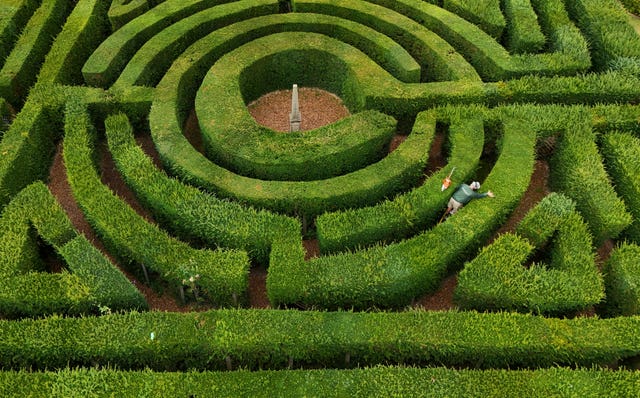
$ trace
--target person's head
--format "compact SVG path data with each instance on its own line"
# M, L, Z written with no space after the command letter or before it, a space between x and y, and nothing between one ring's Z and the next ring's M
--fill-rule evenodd
M473 181L470 185L470 188L474 190L476 190L480 189L481 184L477 181Z

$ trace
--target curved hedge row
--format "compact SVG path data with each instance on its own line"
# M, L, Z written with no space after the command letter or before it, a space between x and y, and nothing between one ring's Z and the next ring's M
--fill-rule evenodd
M69 182L76 200L90 223L96 230L110 250L124 262L139 264L158 274L161 279L167 281L174 290L188 284L191 278L197 278L197 285L215 304L222 305L237 304L244 296L247 286L248 260L246 252L231 250L197 250L180 241L170 237L167 233L145 220L103 185L95 168L95 156L94 145L95 135L86 110L82 105L71 102L67 106L65 116L64 161L67 168Z
M500 0L442 0L442 7L460 16L473 24L478 26L489 35L497 40L500 38L506 26L506 22L501 9Z
M146 208L152 211L156 220L182 237L203 242L209 245L246 250L251 258L263 264L267 264L272 242L277 238L300 235L300 224L294 219L244 207L236 203L225 201L171 178L154 166L153 162L137 144L126 116L121 114L108 117L105 122L108 145L118 170L126 182Z
M38 5L38 0L20 0L7 4L0 5L0 15L3 15L0 19L0 66L2 66L5 60L11 51L21 31L27 23L29 18L34 12Z

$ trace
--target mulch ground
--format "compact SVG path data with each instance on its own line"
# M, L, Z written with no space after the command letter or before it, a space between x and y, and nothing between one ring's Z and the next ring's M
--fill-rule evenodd
M93 244L110 258L143 294L152 310L182 312L207 310L212 307L195 303L182 304L177 296L158 286L151 287L141 282L132 270L122 266L118 260L110 255L87 221L74 199L68 182L62 156L62 144L60 144L50 171L48 186L70 218L75 228L85 235ZM310 130L336 121L349 115L348 111L337 97L325 91L303 87L299 91L300 110L302 117L301 131ZM265 95L248 106L250 112L257 121L275 130L285 132L289 130L289 115L291 104L291 90L284 90ZM549 173L548 166L545 161L537 161L530 184L523 198L512 215L495 234L494 238L500 234L514 230L515 226L533 206L549 193L547 182ZM101 176L103 183L124 200L139 214L153 224L153 216L140 205L117 171L104 142L99 148L101 155ZM457 275L450 275L445 278L436 292L420 298L413 303L412 307L428 310L447 310L456 308L452 298L457 282ZM253 266L249 276L249 306L253 308L271 308L266 293L267 268L260 266ZM432 145L425 174L430 174L447 163L441 147L444 140L444 134L437 134ZM193 111L185 123L185 135L197 150L201 151L202 147L196 115ZM136 138L139 144L160 168L160 162L149 134L142 134ZM303 242L307 254L306 260L320 255L317 239L308 239ZM597 250L598 262L602 263L608 257L614 242L608 241ZM390 151L394 150L407 136L396 135L391 142Z

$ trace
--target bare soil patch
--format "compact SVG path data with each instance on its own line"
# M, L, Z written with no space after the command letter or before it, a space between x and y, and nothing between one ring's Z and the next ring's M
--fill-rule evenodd
M299 106L301 117L301 131L311 130L337 121L348 116L350 112L344 105L339 97L324 90L316 88L300 87L298 91ZM292 90L281 90L268 93L248 105L249 112L258 123L276 131L289 132L289 114L291 110L291 104Z

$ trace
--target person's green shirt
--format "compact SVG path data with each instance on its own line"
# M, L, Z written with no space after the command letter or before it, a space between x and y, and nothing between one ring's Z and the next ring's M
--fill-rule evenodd
M460 184L456 189L456 190L452 196L452 198L463 205L469 203L473 199L478 198L482 198L486 197L489 193L479 193L472 189L469 185L465 184Z

